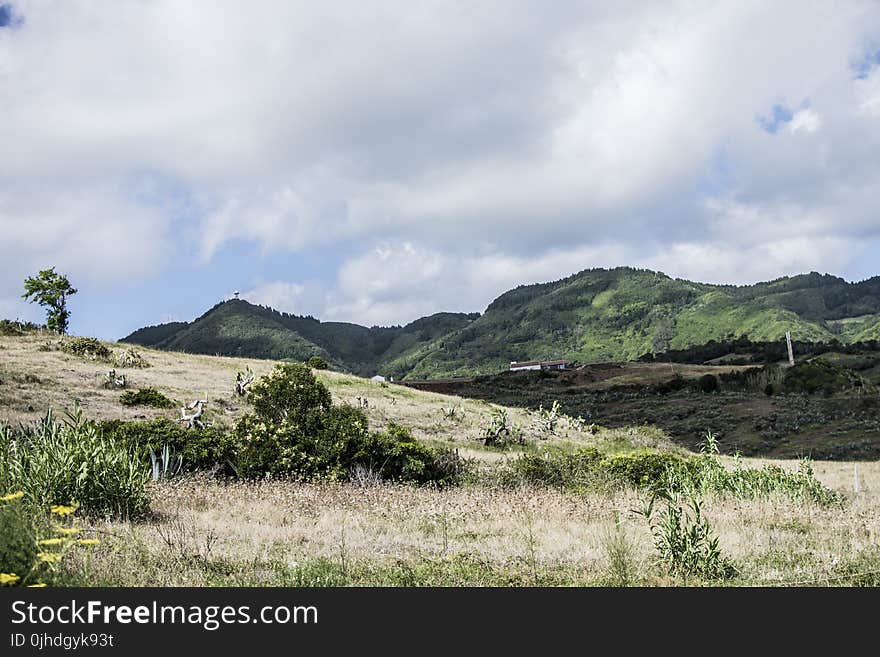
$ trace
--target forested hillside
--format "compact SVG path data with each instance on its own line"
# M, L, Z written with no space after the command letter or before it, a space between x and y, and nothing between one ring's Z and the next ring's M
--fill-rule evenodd
M192 323L175 323L140 329L123 340L159 348L201 353L304 360L316 355L326 358L333 367L361 374L379 373L398 378L435 378L489 373L505 369L512 360L563 358L585 362L634 360L648 353L657 353L747 336L754 341L774 341L791 331L795 341L853 343L880 338L880 277L853 284L837 277L813 273L745 286L712 285L671 278L661 272L628 268L586 270L558 281L517 287L494 300L483 314L439 313L400 327L368 327L291 315L237 300L219 304Z

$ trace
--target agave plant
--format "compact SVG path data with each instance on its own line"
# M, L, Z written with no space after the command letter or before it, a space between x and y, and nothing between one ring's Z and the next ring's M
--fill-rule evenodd
M151 476L152 480L156 481L170 478L180 473L182 469L183 461L182 456L175 454L173 449L166 443L162 448L159 454L154 451L152 447L148 447L151 463Z

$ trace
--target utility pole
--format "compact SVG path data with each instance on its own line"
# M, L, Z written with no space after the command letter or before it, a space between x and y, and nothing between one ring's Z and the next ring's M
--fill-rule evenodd
M785 335L787 344L789 363L790 366L794 366L795 362L794 357L790 331L787 331Z

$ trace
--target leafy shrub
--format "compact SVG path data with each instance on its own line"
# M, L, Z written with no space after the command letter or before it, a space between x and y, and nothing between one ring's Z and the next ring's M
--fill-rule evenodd
M151 449L158 453L166 446L181 459L183 472L210 470L229 475L233 474L236 457L235 438L231 433L219 427L195 428L191 429L169 419L162 418L148 421L128 421L116 420L104 421L98 424L98 429L103 436L120 444L131 450L145 466L150 464L149 451Z
M660 561L671 575L687 578L694 577L711 580L728 578L735 574L734 566L721 552L718 538L702 511L702 498L693 490L683 494L678 491L662 490L654 494L639 513L647 520ZM659 517L655 517L655 503L658 498L666 504Z
M709 374L704 374L698 381L699 388L704 393L711 393L719 391L719 380L715 375Z
M37 551L36 536L33 521L25 509L18 495L14 494L8 494L0 498L0 578L4 574L8 576L8 580L0 585L14 584L20 581L31 569L36 560Z
M329 363L323 357L317 356L312 356L307 362L307 366L312 369L325 370L329 369Z
M625 454L607 455L592 447L587 447L571 452L549 450L540 454L524 454L513 462L513 469L516 477L530 483L548 485L559 488L579 490L608 485L659 488L666 484L668 470L689 473L693 468L691 461L677 454L648 449Z
M673 378L667 381L655 384L651 386L651 390L657 394L665 395L673 392L677 392L687 387L688 381L678 373Z
M737 460L732 468L725 468L718 456L714 436L709 432L702 454L689 456L649 449L607 456L592 446L573 451L549 450L539 454L523 454L512 463L511 471L505 475L507 481L519 481L577 491L611 486L631 486L659 492L668 491L677 492L694 490L700 493L711 493L751 499L773 495L784 495L792 499L827 506L837 506L843 502L843 497L816 479L809 460L802 461L797 471L792 472L776 465L766 465L760 468L746 468Z
M15 431L7 426L0 426L0 489L24 491L27 503L43 507L61 504L77 503L86 513L131 517L142 515L148 508L146 485L150 474L137 457L125 446L103 436L94 423L84 420L77 406L63 423L56 422L51 412L41 421Z
M59 346L62 351L93 360L108 360L111 356L111 350L95 338L89 337L74 337L72 338L65 338L60 341Z
M46 327L30 322L24 322L17 320L0 319L0 336L20 336L35 333Z
M550 451L539 454L523 454L512 463L512 473L516 479L529 483L567 489L582 489L592 487L600 477L599 463L604 455L597 449L589 447L572 452Z
M800 462L797 471L791 472L777 465L768 464L758 468L746 468L737 460L732 468L725 468L715 455L702 455L694 459L697 465L696 476L689 481L676 480L671 473L666 483L667 487L673 489L697 485L702 491L731 496L742 499L752 499L774 495L784 495L795 500L827 506L839 506L845 501L841 494L829 488L816 479L810 462L807 458Z
M129 390L122 393L120 397L120 403L126 406L149 406L157 408L171 408L175 406L174 402L156 389L151 387L147 387L134 391Z
M350 406L334 406L327 412L321 432L309 434L288 423L273 427L252 416L243 417L236 428L239 449L236 463L240 474L247 477L274 476L294 476L304 479L348 480L355 470L371 471L383 479L419 483L453 483L466 469L465 461L450 450L435 450L416 441L407 429L392 424L386 432L369 432L367 419L361 410Z
M68 577L62 582L60 566L67 553L78 546L91 546L100 542L96 539L77 538L80 531L72 517L77 507L70 505L58 505L51 507L49 519L42 510L23 503L24 492L19 492L0 496L0 586L41 586L49 584L78 584Z
M355 464L366 466L377 472L385 479L426 483L431 482L441 484L456 483L468 469L468 463L460 456L456 450L431 448L420 443L412 436L409 428L391 423L385 432L370 434L363 446L351 461Z
M346 405L333 406L327 388L317 380L306 365L280 364L271 374L257 382L249 395L256 412L240 419L235 428L236 466L240 475L248 477L277 476L294 476L306 479L324 478L338 480L348 479L354 470L370 470L385 479L423 483L429 482L446 483L458 477L465 468L464 461L452 453L432 449L417 442L406 428L391 424L385 432L370 432L366 416L361 409Z
M252 385L248 399L253 406L256 414L262 421L277 424L284 422L297 426L307 432L320 428L320 420L331 408L331 396L327 387L317 380L308 366L292 363L284 363L276 366L272 372Z
M605 457L599 464L601 468L617 480L625 484L638 487L658 488L665 485L670 472L674 473L687 479L692 478L697 474L697 468L694 460L671 452L663 452L655 450L646 449L635 452L610 456Z
M821 393L827 396L839 392L868 387L866 383L859 374L849 369L838 367L827 362L816 360L797 364L786 371L783 381L783 385L786 392L810 394Z

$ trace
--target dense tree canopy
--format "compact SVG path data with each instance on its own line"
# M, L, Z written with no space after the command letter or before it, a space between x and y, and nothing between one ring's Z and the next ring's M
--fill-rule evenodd
M36 276L26 278L24 284L25 293L22 298L37 303L47 309L47 328L62 334L66 333L68 327L70 314L66 306L67 298L78 291L72 286L65 275L55 272L55 267L40 271Z

